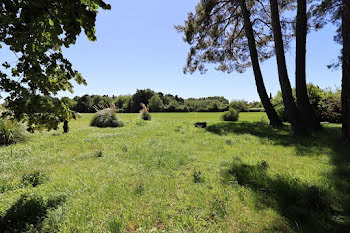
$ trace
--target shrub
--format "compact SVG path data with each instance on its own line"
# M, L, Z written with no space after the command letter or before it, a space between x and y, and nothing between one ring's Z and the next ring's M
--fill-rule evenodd
M115 104L111 104L110 108L108 108L98 111L94 116L90 124L91 126L103 128L110 127L122 127L124 124L119 118L116 114L116 109L114 105Z
M342 119L341 106L341 96L339 95L332 95L334 96L330 96L326 101L325 109L324 107L322 110L322 114L321 112L322 120L325 121L333 123L341 123Z
M25 137L25 130L22 124L17 121L11 120L7 118L1 118L0 121L0 145L8 145L23 141Z
M235 109L231 108L229 110L223 113L222 118L223 121L237 121L239 117L239 111Z
M149 121L151 120L151 116L150 113L149 113L147 108L145 104L141 104L142 108L143 108L140 112L140 116L142 120Z
M341 123L341 97L340 90L338 89L334 91L327 89L322 89L319 87L312 84L308 84L307 86L309 99L312 106L315 112L317 117L320 121L324 121L332 123ZM274 106L278 114L283 121L288 121L288 117L284 106L281 92L278 92L276 96L272 99L272 103ZM293 95L296 99L296 91L293 87Z

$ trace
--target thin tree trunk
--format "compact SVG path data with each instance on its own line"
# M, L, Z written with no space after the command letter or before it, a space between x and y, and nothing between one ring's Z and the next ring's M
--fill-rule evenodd
M257 89L259 95L266 112L270 121L270 125L275 127L279 127L283 125L281 120L275 110L270 100L265 87L262 74L260 67L254 34L251 21L250 20L250 13L247 8L245 0L239 0L241 10L244 20L244 27L248 41L249 48L250 52L250 55L254 73Z
M314 111L310 103L307 91L306 78L306 48L307 26L307 0L298 0L297 4L298 4L296 24L296 88L297 104L301 119L302 119L307 129L312 131L321 129L320 121L318 120Z
M350 144L350 16L349 9L346 4L346 1L349 5L349 1L343 0L342 24L343 48L343 64L342 68L343 72L342 83L342 119L343 123L342 132L342 139L344 143Z
M285 106L289 121L291 123L294 133L298 135L306 133L302 122L299 117L298 111L292 94L292 91L288 75L285 57L284 47L282 34L280 20L278 5L277 0L270 0L271 13L273 34L274 34L275 49L277 61L279 78L282 94L284 105Z

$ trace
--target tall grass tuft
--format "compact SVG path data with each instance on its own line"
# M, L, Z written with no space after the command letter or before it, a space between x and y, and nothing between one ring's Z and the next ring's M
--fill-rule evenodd
M142 103L141 106L142 106L142 110L140 112L140 116L142 120L149 121L151 120L151 116L150 113L149 113L147 108L145 104Z
M23 141L25 138L25 130L23 125L17 121L8 119L9 118L0 118L0 146L5 145L10 145L19 142Z
M117 113L116 115L117 109L114 103L111 103L109 108L104 109L97 111L97 112L92 119L90 125L91 126L103 128L110 127L120 127L124 126L124 124L117 115Z

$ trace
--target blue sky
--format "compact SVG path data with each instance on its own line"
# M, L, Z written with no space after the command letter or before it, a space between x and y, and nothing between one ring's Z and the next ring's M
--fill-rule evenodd
M198 73L191 75L183 75L183 69L189 48L182 40L182 35L176 32L174 25L183 24L188 12L192 11L199 0L150 0L146 1L142 0L127 1L123 0L107 0L112 6L112 11L100 11L97 22L97 42L91 42L82 34L75 45L68 49L64 49L64 54L70 59L76 69L81 72L88 83L87 87L75 85L75 94L63 93L59 96L71 96L89 94L106 94L111 95L132 94L138 89L148 88L166 93L176 94L185 97L223 96L231 100L234 99L259 100L255 85L253 74L250 67L245 74L234 73L228 74L217 71L212 67L204 76ZM307 73L308 81L323 87L340 87L341 81L341 71L332 72L325 67L338 57L340 47L333 42L334 28L330 26L317 33L311 33L308 38ZM262 65L263 74L268 92L275 94L280 88L279 86L275 59L274 57ZM287 55L287 59L291 82L294 86L294 48Z

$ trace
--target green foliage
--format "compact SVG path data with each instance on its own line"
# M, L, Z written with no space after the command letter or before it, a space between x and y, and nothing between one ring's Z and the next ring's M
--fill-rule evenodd
M192 98L184 99L176 95L167 94L165 95L160 92L157 93L149 89L144 90L139 90L133 95L122 95L110 97L106 95L102 96L96 95L85 95L81 97L76 96L72 101L66 97L62 98L62 101L73 110L80 113L95 113L95 106L102 108L108 106L110 102L114 102L119 112L124 113L130 113L139 112L135 110L141 108L137 106L140 101L144 101L149 104L146 104L151 112L223 112L229 110L229 102L226 98L218 96L199 98ZM233 105L239 107L245 112L253 108L257 108L257 111L263 111L261 102L249 102L242 100L234 101Z
M99 127L99 128L114 127L120 127L124 126L124 124L119 118L116 113L116 110L112 108L107 108L97 112L92 119L90 123L90 126Z
M197 98L199 99L191 98L185 100L185 104L188 106L188 110L192 112L222 112L226 110L228 110L229 101L225 98L224 97L214 96L215 97Z
M146 106L149 104L149 100L155 95L155 92L149 89L141 90L138 89L134 95L132 97L132 107L131 111L136 113L140 111L142 108L142 104L145 104Z
M315 111L316 115L320 121L326 122L337 123L341 123L341 94L339 89L334 91L326 89L322 89L319 87L312 84L308 84L307 86L310 103ZM283 121L288 121L287 113L284 106L281 92L278 92L276 96L271 100L277 112ZM295 89L294 87L293 92L294 97L296 98Z
M245 71L247 67L251 66L250 54L244 28L244 24L242 19L239 5L239 1L209 1L201 0L197 5L194 12L189 13L184 25L176 26L177 31L183 34L183 40L191 46L187 58L186 66L184 68L184 72L192 73L196 71L203 73L207 71L206 64L217 64L216 69L221 71L230 73L236 71L241 73ZM248 2L251 13L251 21L255 23L253 28L255 35L257 52L260 60L265 60L273 56L273 51L271 46L272 40L271 32L267 29L265 22L269 23L269 17L264 13L266 6L262 2L252 1Z
M154 95L149 101L148 108L151 110L149 111L156 112L161 112L163 110L164 106L162 99L160 98L158 94Z
M248 112L249 108L248 107L248 102L244 100L234 100L230 102L229 107L237 110L241 112Z
M31 173L27 174L25 174L22 178L22 184L25 186L30 186L35 187L44 184L48 179L46 175L38 170L35 171Z
M151 120L151 116L150 113L149 113L147 108L145 104L141 104L142 108L140 111L140 118L145 121L149 121Z
M230 109L222 114L221 119L224 121L238 121L239 115L239 111L235 109L231 108Z
M96 17L99 8L110 9L111 7L102 0L73 0L69 1L49 0L45 1L41 0L25 1L19 0L9 1L1 2L0 11L0 43L7 46L0 49L8 49L15 54L18 59L15 63L6 61L1 65L6 71L0 71L0 89L6 93L7 113L19 121L26 120L28 125L28 130L32 131L39 126L45 127L49 130L57 128L60 122L74 118L74 114L69 109L64 102L54 96L61 91L68 91L73 92L72 80L79 84L86 84L81 74L72 68L72 64L63 56L62 47L68 47L76 42L77 38L83 30L89 40L96 41L95 26Z
M23 141L25 138L25 131L24 126L20 123L14 120L11 120L7 118L0 118L0 145L8 145L19 142Z

